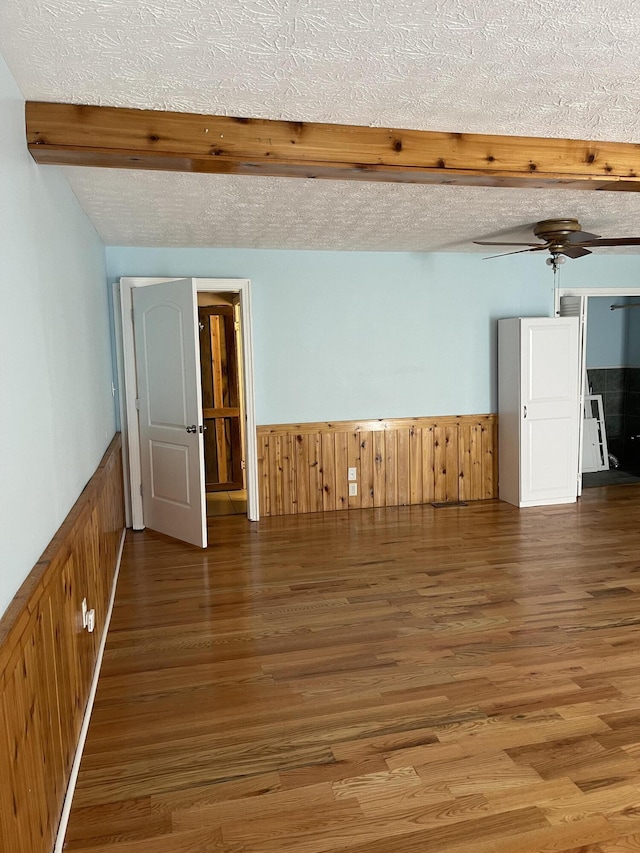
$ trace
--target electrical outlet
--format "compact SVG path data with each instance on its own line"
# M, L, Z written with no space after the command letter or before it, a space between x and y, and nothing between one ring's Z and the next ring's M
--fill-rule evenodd
M349 484L349 496L357 496L357 483L351 482Z
M87 600L85 597L82 601L82 627L85 628L87 627L87 614L88 610L87 605Z
M95 611L96 610L92 609L88 611L87 610L86 627L89 633L93 632L95 628Z
M357 470L355 467L352 467L348 468L348 480L351 481L356 481L357 479Z

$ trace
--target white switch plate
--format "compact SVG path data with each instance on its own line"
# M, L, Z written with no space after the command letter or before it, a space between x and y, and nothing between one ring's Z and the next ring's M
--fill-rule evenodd
M357 483L351 482L349 484L349 496L357 496Z
M348 480L351 481L356 481L357 479L357 470L355 467L352 467L348 468Z

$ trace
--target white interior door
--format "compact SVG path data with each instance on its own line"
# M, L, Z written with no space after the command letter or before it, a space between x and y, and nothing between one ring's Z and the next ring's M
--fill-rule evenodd
M578 317L561 318L521 318L521 392L522 396L521 469L521 500L523 504L575 500L577 493L579 405L578 360Z
M138 398L142 493L145 526L202 548L207 546L206 508L199 345L197 330L197 292L195 279L182 279L133 289L133 310Z

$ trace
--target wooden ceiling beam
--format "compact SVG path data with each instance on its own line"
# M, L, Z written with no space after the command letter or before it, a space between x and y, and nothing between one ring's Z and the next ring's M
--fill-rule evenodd
M208 173L411 183L571 189L640 191L640 145L632 143L585 141L562 139L453 133L283 121L107 107L35 102L26 102L26 125L28 148L37 163L48 164Z

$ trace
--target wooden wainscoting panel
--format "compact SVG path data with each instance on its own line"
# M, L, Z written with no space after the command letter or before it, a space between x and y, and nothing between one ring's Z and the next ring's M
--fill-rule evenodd
M412 505L421 504L423 499L422 460L423 447L422 440L423 430L413 426L409 430L409 500Z
M397 504L403 506L410 504L410 472L409 449L409 428L402 428L397 431L397 466L396 470L397 482Z
M323 481L323 511L332 511L337 509L336 498L335 453L335 432L327 432L321 434L321 451L322 457L321 470Z
M498 484L497 422L493 423L482 424L482 462L484 487L482 497L487 498L497 496Z
M300 472L296 479L297 495L297 511L300 513L306 513L310 511L309 488L309 483L310 479L309 475L307 454L308 452L308 436L296 435L294 441L294 453L293 472Z
M398 431L394 430L382 433L384 443L384 448L383 461L385 477L385 485L384 506L398 506L398 446L397 441Z
M386 478L385 455L386 455L385 442L386 434L382 431L376 431L372 433L373 440L374 484L374 507L386 506Z
M56 650L56 624L59 617L59 611L54 608L54 596L50 595L41 610L41 633L38 648L41 659L46 672L47 688L47 705L49 709L49 721L51 728L51 740L53 759L53 789L56 802L59 803L64 796L65 782L72 758L65 756L62 739L62 734L64 722L61 705L57 698L61 687L61 678L58 672Z
M336 504L336 509L348 509L348 433L347 432L336 433L335 438Z
M469 467L467 479L467 489L465 493L465 499L469 499L470 494L481 494L483 481L482 472L482 431L481 427L474 425L469 428Z
M467 500L470 492L471 476L471 464L470 460L471 446L471 426L467 424L462 424L459 429L458 440L458 464L459 492L460 500Z
M282 436L281 449L281 457L283 488L283 505L285 514L293 514L297 513L297 487L295 473L295 464L294 453L295 437L291 435Z
M360 508L371 508L374 504L374 450L372 437L372 433L368 431L354 432L359 435L360 443L360 459L359 482Z
M446 470L445 474L446 486L446 494L445 501L456 501L460 499L459 495L458 470L459 457L458 452L458 436L459 426L449 426L445 428L445 460Z
M319 434L305 436L308 442L309 487L310 503L310 512L318 512L323 510L323 487L321 461L321 438Z
M121 445L119 434L112 442L96 472L0 621L0 840L6 853L52 853L88 698L112 588L124 523ZM96 612L96 630L90 635L81 625L81 604L83 597Z
M349 468L354 468L359 472L361 469L361 457L360 434L354 431L351 431L345 434L347 438L347 459L346 463L347 473ZM364 487L362 481L358 485L358 491L356 495L348 495L349 483L347 483L348 505L348 509L360 509L362 506Z
M265 516L426 503L477 500L497 497L497 414L430 418L410 418L260 426L258 430L258 456L261 514ZM349 495L348 468L357 468L357 495Z
M271 497L271 515L284 515L282 496L282 478L280 441L281 436L275 435L270 437L268 444L268 457L269 489Z
M435 500L435 461L434 430L434 426L426 426L421 429L422 435L422 471L423 493L423 503L428 503Z
M268 453L269 455L269 437L264 435L258 434L257 439L258 479L261 507L260 506L261 514L267 516L271 515L271 502Z
M447 465L446 456L446 434L444 426L435 426L433 432L434 454L434 496L436 501L441 502L446 501L447 495L446 470Z
M3 684L0 699L0 778L3 782L0 786L0 814L2 818L0 822L0 841L3 851L8 851L19 848L14 846L15 839L19 837L17 822L17 799L16 790L13 786L12 771L14 766L7 748L4 748L8 741L7 730L9 723L6 701L6 685Z

